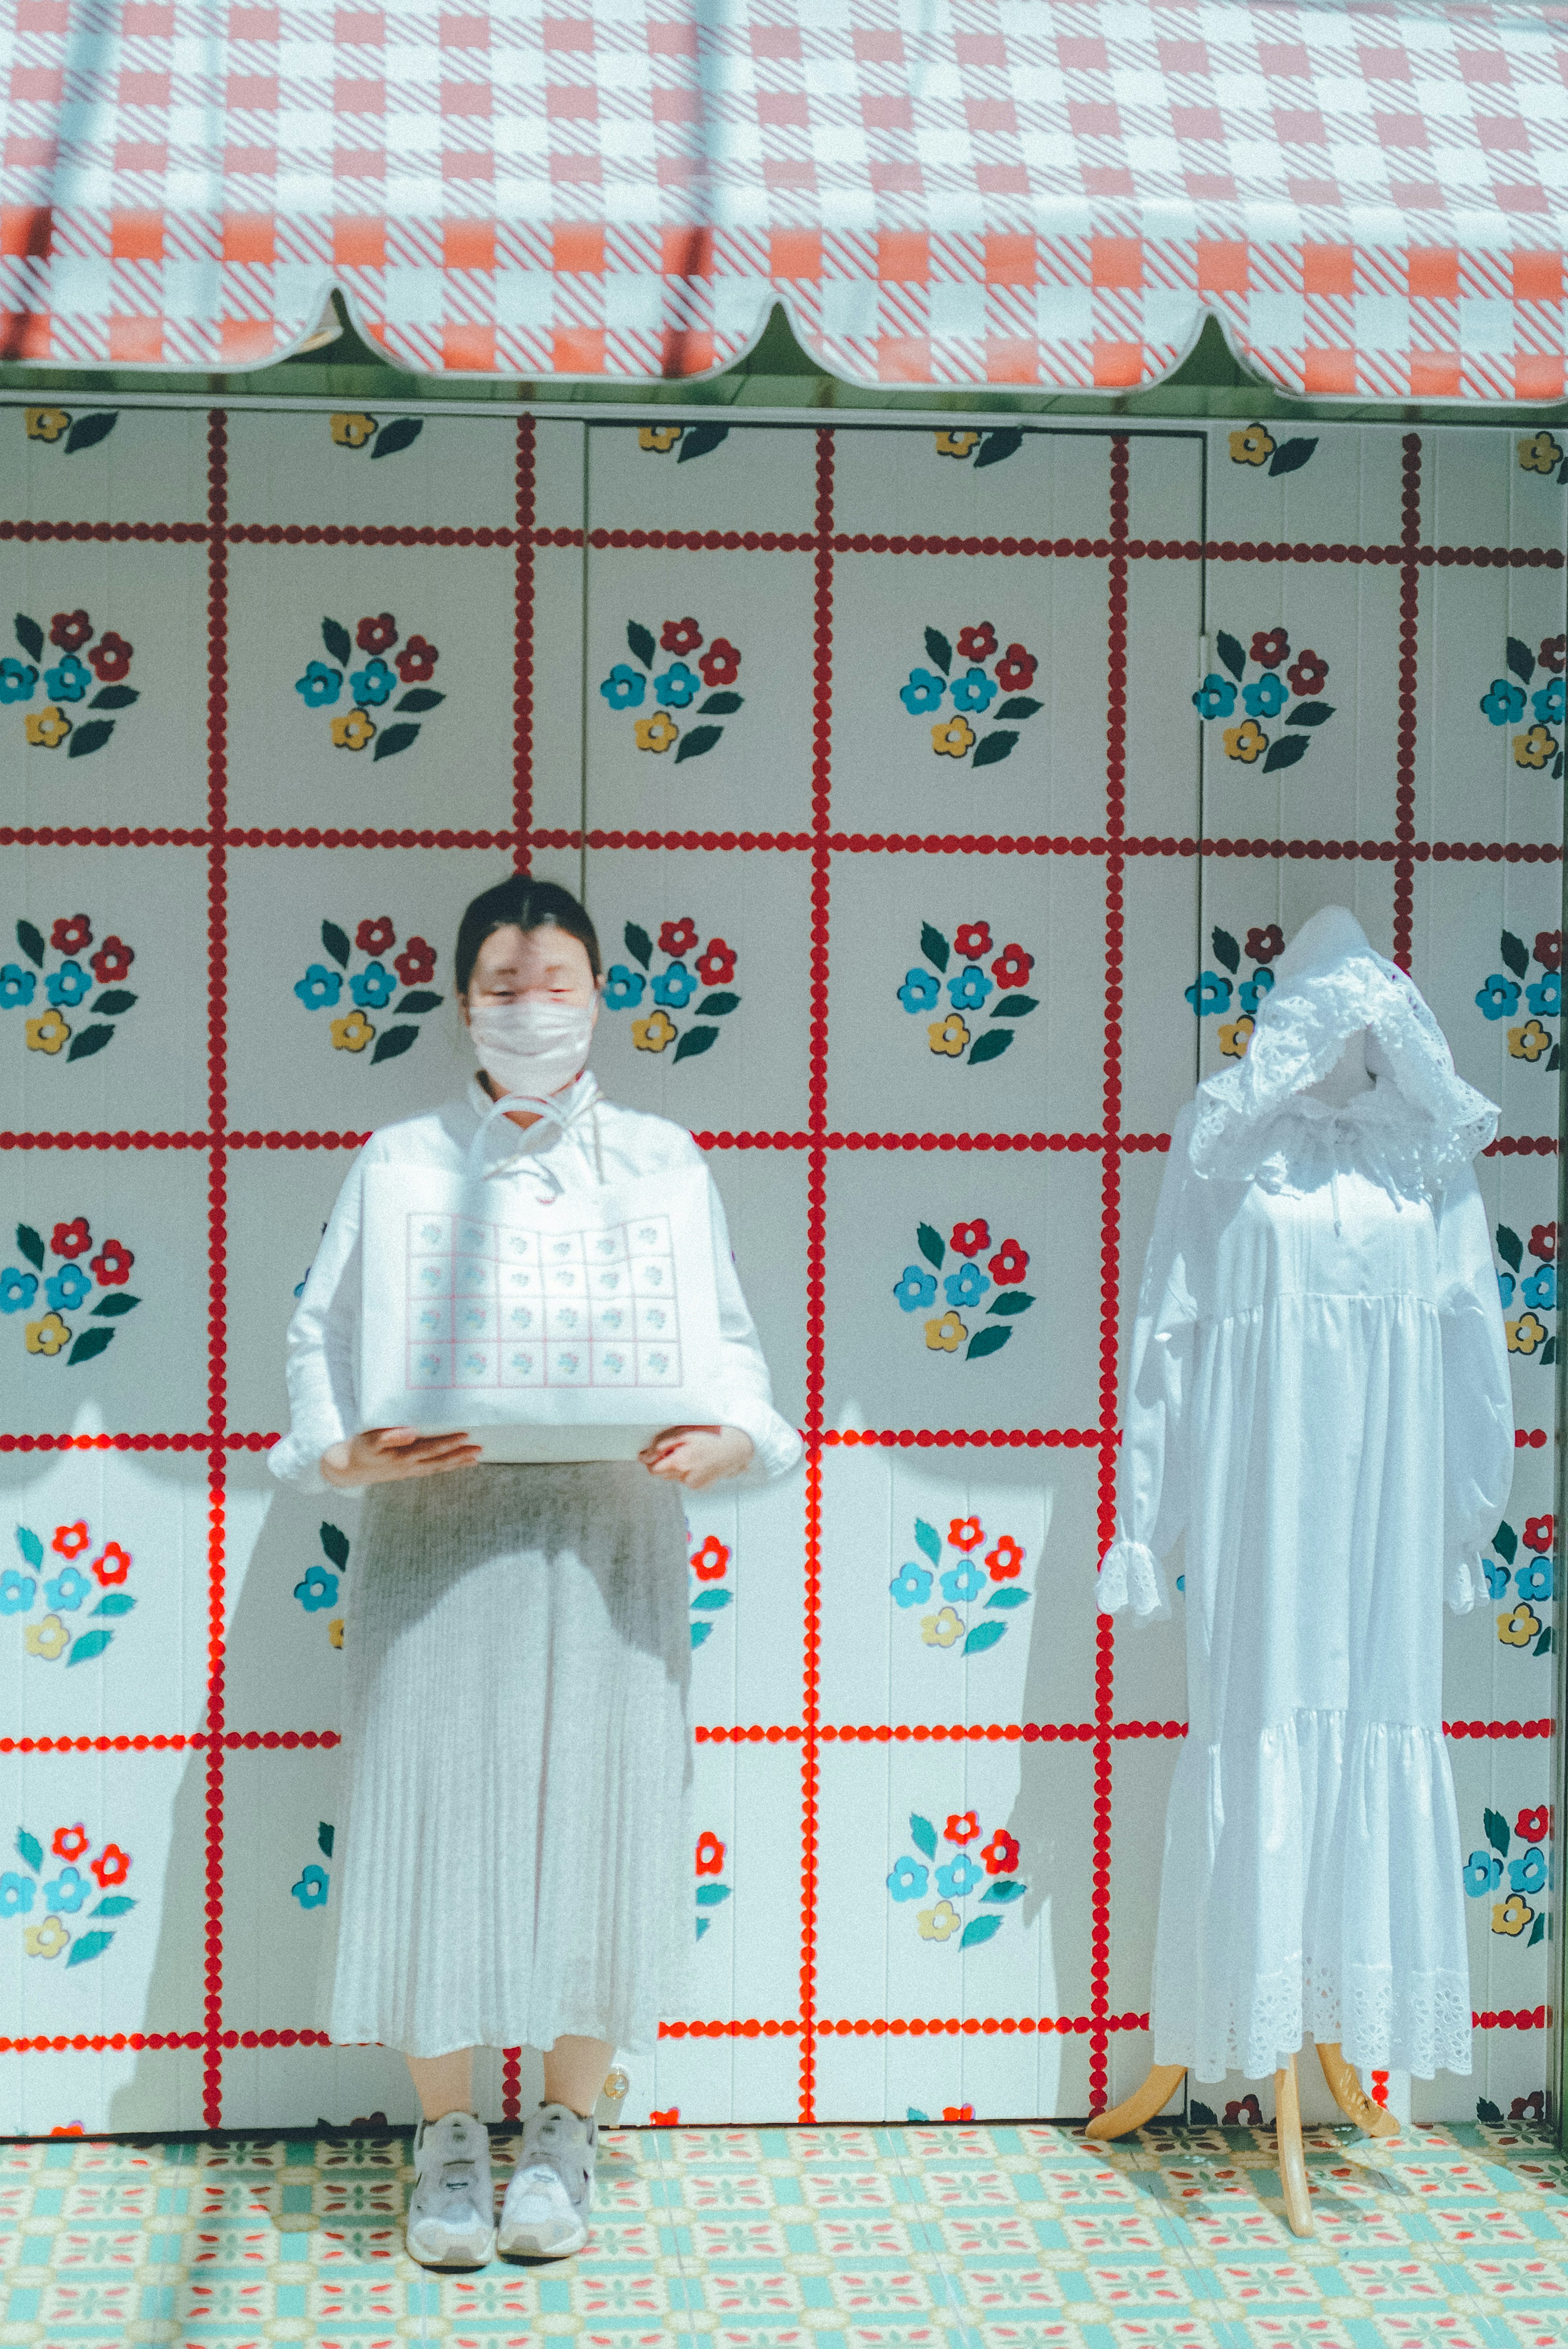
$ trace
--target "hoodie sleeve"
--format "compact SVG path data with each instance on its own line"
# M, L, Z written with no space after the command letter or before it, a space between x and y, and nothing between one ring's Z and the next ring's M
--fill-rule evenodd
M291 1412L290 1432L269 1453L268 1469L282 1480L311 1494L328 1490L318 1464L326 1448L358 1429L356 1368L359 1314L364 1153L345 1179L304 1286L286 1335L286 1376Z
M1469 1612L1484 1592L1480 1554L1496 1528L1508 1497L1514 1463L1514 1420L1507 1345L1486 1214L1474 1173L1468 1165L1447 1184L1438 1208L1438 1299L1442 1347L1446 1597L1454 1613Z
M1184 1433L1195 1313L1187 1280L1190 1191L1197 1180L1187 1154L1192 1112L1187 1111L1174 1132L1146 1260L1127 1367L1117 1485L1118 1503L1115 1537L1100 1568L1097 1611L1111 1616L1128 1609L1140 1619L1164 1619L1171 1610L1162 1560L1185 1526L1188 1501Z

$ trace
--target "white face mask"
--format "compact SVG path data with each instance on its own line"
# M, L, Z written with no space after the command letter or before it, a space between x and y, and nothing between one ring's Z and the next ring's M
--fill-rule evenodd
M526 997L502 1004L474 1007L470 1019L470 1035L480 1064L503 1092L542 1098L558 1092L576 1079L586 1064L597 1010L597 999L587 1006Z

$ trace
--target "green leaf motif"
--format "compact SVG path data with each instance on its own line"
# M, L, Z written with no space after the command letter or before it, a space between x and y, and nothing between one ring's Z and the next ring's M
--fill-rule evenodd
M404 450L419 437L423 428L423 419L416 417L404 417L390 420L379 429L370 450L371 460L383 458Z
M1477 2101L1476 2111L1478 2119L1483 2126L1499 2127L1503 2126L1503 2116L1499 2106L1486 2098L1481 2098Z
M1216 926L1211 934L1212 946L1216 958L1227 971L1236 974L1241 959L1241 948L1233 935Z
M1530 960L1530 951L1520 938L1505 929L1501 935L1500 948L1502 958L1516 977L1522 978L1528 970Z
M732 1604L733 1593L727 1589L701 1591L692 1601L693 1609L706 1612L716 1612Z
M1012 1290L998 1297L988 1309L989 1315L1006 1317L1015 1316L1028 1310L1036 1300L1031 1293L1016 1290Z
M333 1824L325 1822L318 1822L317 1836L318 1847L324 1856L329 1858L332 1857L335 1838L335 1829Z
M42 660L45 642L42 629L36 622L25 614L17 613L15 618L15 632L18 642L34 662Z
M1005 1623L983 1621L971 1630L964 1640L961 1653L966 1656L981 1652L994 1646L1004 1635L1008 1627Z
M1269 475L1272 478L1299 470L1308 462L1318 444L1316 437L1291 439L1275 450L1269 466Z
M988 1608L1014 1609L1028 1602L1032 1596L1030 1592L1015 1584L1006 1584L995 1589L986 1601Z
M741 999L737 994L727 992L719 992L706 997L695 1007L699 1017L719 1017L726 1015L737 1007Z
M1500 1224L1496 1228L1496 1239L1498 1253L1515 1273L1521 1271L1523 1249L1520 1236L1511 1227Z
M70 735L67 745L67 758L73 759L92 754L106 745L115 730L115 722L110 719L95 719L76 727Z
M981 1358L998 1350L1008 1342L1012 1333L1011 1327L988 1325L977 1331L971 1339L965 1351L965 1361Z
M971 763L973 768L988 767L1010 757L1018 739L1016 733L1002 729L997 729L985 735L976 746Z
M97 1959L110 1944L115 1935L100 1930L90 1932L73 1940L67 1954L66 1962L67 1968Z
M1534 655L1527 645L1511 635L1506 641L1507 667L1525 685L1529 684L1534 673L1536 663Z
M697 1905L703 1907L715 1907L731 1897L732 1888L723 1884L711 1884L699 1887L696 1895Z
M127 1913L135 1908L137 1901L133 1897L119 1895L111 1895L100 1900L88 1913L90 1917L117 1917Z
M945 678L950 671L952 651L950 642L937 629L928 625L924 632L924 641L928 657Z
M372 763L400 754L412 745L421 731L420 725L403 722L382 730L376 737L372 755Z
M41 1868L44 1855L41 1843L25 1828L19 1828L16 1839L16 1850L29 1868L36 1870Z
M136 1296L117 1293L100 1301L92 1309L95 1318L118 1319L134 1309L141 1300Z
M690 1628L691 1648L695 1650L706 1641L714 1627L711 1621L692 1621Z
M67 456L100 443L113 429L118 420L118 411L94 411L79 417L73 422L66 437L64 451Z
M397 1015L421 1016L439 1006L444 999L440 993L428 990L418 990L406 995L395 1008Z
M698 706L697 715L725 716L732 715L742 707L743 698L737 693L727 691L719 691L709 695L705 700Z
M376 1038L370 1055L372 1066L400 1056L409 1051L421 1032L416 1026L392 1026L380 1031Z
M343 968L347 968L350 954L349 941L344 930L334 923L325 920L321 923L320 935L323 947L326 952Z
M20 1251L39 1271L43 1270L45 1260L44 1244L37 1231L24 1224L18 1224L16 1229L16 1243Z
M16 1529L16 1538L18 1548L26 1562L35 1568L40 1568L44 1561L44 1549L39 1537L30 1528L18 1525Z
M1039 1000L1023 994L1009 994L1001 998L992 1010L990 1017L1012 1019L1024 1017L1039 1007Z
M67 1667L93 1659L103 1652L110 1644L114 1633L107 1629L80 1632L73 1641L66 1659Z
M922 923L920 936L920 951L927 960L932 963L938 970L946 972L950 962L950 947L945 936L929 923Z
M1540 1367L1552 1367L1556 1359L1556 1336L1554 1332L1547 1340L1535 1358Z
M1547 1920L1543 1911L1535 1916L1526 1944L1527 1949L1533 1947L1545 1937Z
M1511 1833L1506 1818L1497 1812L1488 1808L1483 1811L1483 1826L1489 1842L1501 1857L1506 1857L1510 1849Z
M393 706L396 712L415 715L425 714L440 706L446 698L445 693L426 688L416 687L404 693Z
M686 429L678 446L677 464L701 457L716 449L727 439L730 428L727 423L704 422Z
M119 1589L108 1592L91 1612L94 1618L117 1618L131 1612L137 1602L131 1595Z
M939 1232L929 1224L922 1222L917 1226L917 1239L920 1253L939 1272L945 1259L946 1247Z
M678 765L689 759L707 755L721 740L723 730L716 725L698 726L681 736L676 750L674 763Z
M348 1562L350 1547L348 1539L340 1527L329 1521L323 1521L319 1527L319 1537L324 1553L331 1564L340 1571L346 1569Z
M1043 706L1040 700L1024 696L1009 698L1001 704L993 714L996 720L1023 720L1037 713Z
M1263 759L1262 771L1268 774L1294 765L1303 758L1310 745L1306 737L1298 734L1281 736L1271 744Z
M1003 460L1016 452L1023 446L1023 435L1022 429L1010 428L986 432L973 459L973 468L978 469Z
M1554 1043L1545 1064L1545 1073L1555 1073L1560 1067L1561 1056L1561 1047ZM1563 762L1559 759L1559 766Z
M1552 1629L1550 1625L1542 1629L1532 1652L1536 1656L1543 1656L1551 1653L1553 1646Z
M335 619L324 617L321 624L321 633L325 647L331 659L341 667L347 667L351 661L353 649L351 639L346 628Z
M626 631L628 645L634 657L643 667L651 669L655 661L657 649L654 637L649 628L635 621L628 621Z
M935 1859L937 1849L937 1838L935 1829L929 1821L919 1814L910 1814L910 1836L917 1848L929 1860Z
M987 1029L973 1043L968 1056L968 1061L971 1066L993 1060L1008 1050L1014 1040L1014 1031L1009 1028L1000 1029Z
M1223 630L1216 634L1215 643L1218 657L1233 677L1240 680L1245 670L1245 655L1239 641Z
M112 1025L92 1025L78 1030L72 1037L66 1056L68 1064L101 1051L116 1032Z
M1493 1538L1492 1546L1502 1558L1511 1566L1516 1557L1518 1545L1517 1535L1510 1524L1505 1521L1500 1525Z
M95 1327L81 1332L76 1337L67 1359L67 1366L94 1359L107 1349L116 1334L111 1328Z
M45 942L40 933L34 925L22 918L16 923L16 933L18 944L25 954L39 968L43 967L45 956Z
M716 1027L694 1027L687 1030L678 1040L672 1059L678 1063L686 1059L695 1057L709 1050L721 1032Z
M629 922L624 926L623 936L627 949L644 968L649 968L653 947L648 933L637 925Z
M110 685L103 688L92 697L88 706L96 709L123 709L133 706L140 698L140 691L124 685Z
M982 1896L983 1900L990 1903L1005 1904L1023 1897L1027 1889L1027 1886L1013 1877L992 1884Z
M988 1941L1000 1929L1003 1919L994 1915L982 1915L972 1918L966 1925L958 1943L961 1951Z
M133 1008L138 999L136 993L121 989L111 989L100 995L90 1008L95 1015L118 1016Z
M918 1518L914 1522L914 1534L917 1544L926 1557L934 1564L940 1563L942 1548L941 1537L935 1528L927 1521Z
M1335 714L1334 707L1324 702L1309 702L1298 704L1285 714L1283 723L1298 728L1313 728L1324 724Z

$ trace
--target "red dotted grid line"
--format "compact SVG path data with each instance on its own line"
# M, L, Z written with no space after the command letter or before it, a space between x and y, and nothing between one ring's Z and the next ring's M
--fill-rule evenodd
M208 1399L210 1429L220 1432L226 1424L226 1152L220 1146L226 1129L226 860L223 842L227 812L226 730L227 725L227 430L224 412L213 409L208 419L209 542L208 546L208 1066L211 1143L208 1159L208 1247L209 1278ZM203 2118L210 2128L222 2125L222 2056L224 1738L225 1448L215 1434L209 1450L207 1763L206 1778Z
M1098 1427L1075 1429L953 1430L905 1429L894 1430L825 1430L820 1442L826 1446L854 1448L857 1446L889 1448L1095 1448L1102 1442L1102 1431Z
M814 833L760 833L687 830L682 832L604 831L591 828L586 833L536 833L532 836L535 845L577 848L725 851L742 850L810 852L817 845Z
M749 2019L701 2020L659 2022L658 2028L659 2038L745 2038L794 2036L801 2028L794 2019Z
M1417 704L1421 483L1421 440L1412 432L1402 440L1402 564L1400 573L1396 812L1396 854L1393 914L1393 960L1403 970L1410 968L1413 917L1413 854L1417 710Z
M822 2019L815 2026L818 2036L1031 2035L1057 2033L1065 2035L1149 2028L1149 2015L1106 2015L1100 2023L1089 2015L1068 2016L885 2018L870 2017Z
M154 2051L201 2047L205 2034L198 2031L146 2033L133 2031L109 2033L92 2033L0 2036L0 2053L16 2054L90 2050L95 2053L114 2050Z
M533 692L534 528L535 489L535 426L531 415L518 420L515 472L514 648L514 864L516 870L526 870L533 798Z
M327 1749L339 1745L341 1733L337 1731L223 1732L215 1740L208 1732L185 1733L0 1738L0 1752L35 1753L65 1752L136 1752L203 1749L215 1742L229 1750L269 1750Z
M260 545L489 549L508 549L517 543L518 532L506 526L368 525L230 523L225 530L229 544ZM524 419L531 428L532 419Z

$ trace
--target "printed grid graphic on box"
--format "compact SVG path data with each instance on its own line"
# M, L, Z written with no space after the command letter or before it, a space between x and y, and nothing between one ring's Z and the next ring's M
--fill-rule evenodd
M1532 1225L1532 1269L1527 1275L1513 1223L1500 1224L1500 1247L1526 1288L1518 1351L1545 1354L1547 1333L1537 1313L1554 1261L1554 1226L1550 1243L1542 1237L1555 1213L1556 1090L1544 1073L1528 1098L1513 1083L1543 1059L1543 1020L1555 1002L1562 940L1551 941L1558 919L1558 793L1541 792L1524 806L1552 811L1525 829L1511 798L1511 773L1501 796L1485 778L1466 797L1502 821L1438 836L1434 817L1443 801L1423 738L1424 658L1440 625L1439 590L1479 574L1510 595L1522 581L1542 589L1539 657L1511 634L1479 681L1501 698L1511 735L1517 721L1526 781L1540 745L1532 739L1521 657L1545 679L1536 732L1547 734L1561 717L1551 680L1563 673L1561 508L1548 510L1545 528L1529 512L1505 503L1493 515L1493 536L1485 543L1445 543L1438 486L1455 458L1439 441L1389 428L1360 435L1357 461L1367 474L1391 475L1394 527L1387 533L1325 542L1283 534L1305 507L1282 512L1278 538L1216 535L1240 509L1225 463L1225 438L1208 450L1208 475L1201 436L1186 435L1189 487L1176 495L1161 473L1181 437L1135 429L1027 436L1043 449L1051 441L1071 441L1066 461L1099 475L1095 497L1074 515L1072 527L1034 537L950 528L884 532L844 525L862 520L857 471L878 438L915 446L915 430L813 424L770 433L755 472L758 510L769 505L766 465L787 440L791 453L781 472L805 473L810 510L791 517L787 496L771 519L794 519L794 528L742 527L743 512L724 512L724 527L711 525L726 499L743 509L752 477L735 481L692 517L701 527L654 519L645 505L627 521L602 502L597 482L619 481L618 450L636 446L659 457L680 438L668 427L603 425L587 429L596 443L618 437L576 520L560 504L557 482L542 504L536 497L541 437L568 429L487 421L485 430L515 440L508 457L514 519L504 526L358 524L348 521L285 524L247 516L231 499L231 438L234 420L220 409L205 418L208 503L205 520L65 521L25 514L0 515L0 547L143 543L157 537L204 548L207 584L207 727L204 819L182 824L35 823L30 801L21 811L29 820L0 827L0 844L38 852L188 848L201 855L206 869L207 1100L203 1123L155 1130L18 1124L0 1135L17 1167L31 1155L90 1154L111 1164L124 1154L181 1164L188 1154L204 1167L207 1238L206 1414L202 1425L105 1426L102 1432L60 1433L41 1416L18 1420L16 1432L0 1438L0 1451L44 1456L52 1453L188 1454L206 1463L207 1531L205 1715L200 1727L177 1733L146 1731L129 1723L95 1733L0 1737L0 1752L29 1756L185 1752L202 1757L204 1775L204 2004L181 2029L33 2033L0 2036L11 2052L185 2048L201 2054L203 2119L209 2126L244 2120L223 2078L225 2054L237 2048L326 2045L305 2023L241 2031L224 2017L224 1889L233 1872L224 1840L234 1796L232 1756L244 1753L301 1752L336 1744L337 1731L326 1723L304 1730L230 1727L225 1689L235 1657L229 1630L230 1516L240 1454L262 1454L276 1430L234 1423L230 1385L244 1368L229 1337L236 1174L271 1160L305 1174L319 1154L343 1164L362 1130L315 1124L273 1128L235 1124L230 1060L250 1016L235 1004L230 974L232 908L247 859L281 849L293 859L322 849L504 855L568 875L576 859L602 927L598 894L619 859L637 858L639 872L689 895L697 866L805 874L805 935L793 943L806 968L805 1092L789 1102L788 1124L737 1126L693 1122L699 1142L711 1154L722 1183L729 1169L799 1173L804 1291L791 1290L804 1323L802 1401L806 1446L799 1547L791 1555L775 1535L773 1570L799 1581L801 1597L796 1697L767 1718L738 1711L728 1720L698 1719L699 1756L769 1754L793 1775L798 1806L797 1995L768 2012L670 2018L660 2033L670 2054L699 2053L695 2043L770 2041L794 2049L794 2096L800 2116L811 2118L831 2108L823 2070L837 2043L852 2039L1064 2040L1084 2058L1077 2104L1099 2109L1111 2095L1111 2063L1119 2038L1134 2056L1148 2043L1143 2004L1124 2005L1116 1992L1127 1981L1127 1960L1117 1965L1118 1940L1137 1954L1147 2003L1147 1969L1155 1883L1116 1858L1124 1813L1114 1795L1117 1772L1143 1752L1170 1751L1185 1731L1170 1676L1139 1662L1138 1633L1118 1640L1109 1621L1090 1618L1087 1674L1075 1702L1033 1713L1020 1693L1007 1716L975 1718L967 1687L955 1708L962 1719L884 1708L850 1718L825 1681L825 1623L834 1600L830 1560L839 1470L879 1460L902 1474L900 1463L960 1477L998 1457L1005 1465L1081 1454L1094 1488L1081 1553L1054 1562L1057 1576L1090 1574L1114 1520L1120 1349L1162 1154L1168 1146L1168 1114L1152 1125L1138 1122L1144 1103L1179 1102L1194 1075L1243 1049L1249 1011L1264 984L1273 952L1269 932L1282 915L1292 927L1313 905L1341 896L1356 905L1376 940L1417 971L1454 1035L1449 999L1467 1007L1486 998L1488 1022L1519 1009L1531 956L1511 923L1541 921L1535 943L1541 976L1529 980L1532 1016L1509 1033L1503 1127L1489 1164L1489 1185L1529 1172L1530 1161L1542 1161L1540 1188L1503 1196L1501 1213ZM510 807L490 824L373 826L362 822L286 826L235 823L231 794L231 682L238 661L248 656L230 620L231 573L239 549L275 546L440 551L460 564L470 553L502 554L512 576ZM846 2012L830 1987L846 1977L836 1960L850 1929L830 1887L831 1803L844 1800L828 1777L861 1754L887 1756L889 1770L900 1752L999 1749L1018 1758L1081 1753L1086 1772L1087 1945L1079 1953L1083 1992L1049 2012L1021 2000L976 2011L972 1976L942 1978L957 2003ZM535 747L553 722L536 694L535 648L547 625L545 566L562 555L584 567L583 600L591 636L594 616L591 583L597 562L608 581L607 601L619 609L626 598L609 566L629 556L654 558L642 578L673 575L680 556L683 584L696 576L692 563L805 564L779 595L805 600L795 617L809 664L809 730L800 740L808 789L794 810L791 777L769 772L748 802L742 796L745 826L600 823L595 818L622 812L626 790L607 762L585 771L576 822L566 793L540 768ZM1076 1053L1074 1072L1083 1079L1077 1122L1067 1127L921 1123L906 1129L843 1123L841 1104L847 1097L830 1072L829 1012L837 1027L854 1017L849 979L866 968L866 924L851 916L846 930L836 927L836 902L853 906L861 872L1023 874L1037 893L1070 885L1075 875L1096 877L1102 959L1089 991L1098 999L1094 1035ZM1098 1238L1091 1356L1069 1366L1069 1388L1081 1400L1062 1414L1032 1412L1027 1389L1010 1392L1021 1406L1009 1418L995 1411L950 1414L950 1424L843 1408L833 1365L846 1342L839 1333L864 1306L836 1295L835 1216L840 1212L843 1179L868 1169L890 1196L905 1169L939 1177L946 1166L1071 1175ZM961 602L980 566L1024 566L1035 576L1061 577L1064 595L1098 615L1097 694L1102 780L1087 830L980 832L846 828L840 803L853 809L856 819L875 815L876 796L838 746L853 741L867 563L883 566L893 600L907 595L909 563L920 567L920 592L936 607ZM1215 821L1261 756L1262 720L1270 721L1283 699L1268 683L1286 657L1286 625L1259 629L1249 648L1222 625L1239 607L1272 619L1271 595L1289 618L1293 598L1309 596L1322 577L1357 586L1370 581L1392 599L1388 612L1395 711L1393 775L1362 776L1355 748L1341 754L1353 722L1369 726L1389 679L1358 678L1335 734L1335 711L1279 739L1304 745L1294 755L1315 761L1326 780L1317 806L1333 808L1336 773L1351 777L1347 815L1378 811L1383 817L1333 836L1302 838L1286 819L1293 802L1264 784L1248 807L1278 809L1267 836ZM1142 664L1156 662L1161 624L1144 622L1145 596L1179 577L1196 584L1208 670L1195 697L1200 739L1165 752L1164 767L1150 753ZM1541 873L1531 913L1511 914L1502 952L1526 956L1512 979L1478 966L1474 977L1449 983L1449 901L1439 896L1451 867L1496 876ZM1542 1754L1551 1732L1551 1684L1544 1667L1526 1683L1535 1692L1516 1715L1487 1704L1447 1723L1461 1777L1465 1756L1483 1750L1503 1758L1519 1741ZM1530 1464L1526 1499L1511 1513L1521 1520L1525 1506L1549 1513L1530 1518L1524 1535L1526 1558L1551 1552L1549 1379L1518 1388L1521 1463ZM1524 2002L1493 2004L1477 1967L1476 2021L1481 2034L1543 2032L1546 2023L1544 1951L1523 1971L1497 1975L1525 1987L1513 1994ZM1158 1027L1158 997L1185 998L1198 1017L1199 1048L1189 1027L1179 1054L1176 1091L1149 1085L1143 1035ZM1186 932L1195 960L1150 972L1145 967L1149 889L1171 898L1179 910L1156 942L1168 959L1171 936ZM988 711L994 690L982 665L1001 654L971 626L958 654L978 665L981 682L951 693L955 710ZM1461 1786L1461 1811L1479 1834L1482 1803L1494 1849L1498 1819L1505 1841L1510 1831L1493 1776ZM659 697L668 740L656 733L638 742L660 759L675 740L698 683L680 680ZM1037 807L1073 807L1074 782L1052 774L1036 797L982 799L978 792L965 805L1012 805L1018 819ZM948 940L925 973L907 975L919 1010L934 1008L943 983L956 1006L958 980L946 980ZM924 429L920 445L964 463L981 435ZM580 683L584 709L601 694L611 709L633 689L585 667ZM963 1013L932 1025L933 1054L971 1045ZM977 729L964 717L936 747L940 759L961 757L972 747ZM504 2051L504 2108L513 2117L522 2091L518 2050ZM665 1081L656 1014L649 1014L637 1070L655 1065ZM1152 1691L1157 1710L1142 1715L1117 1706L1118 1675L1138 1692ZM1519 1834L1546 1781L1539 1770L1519 1781ZM911 715L925 696L942 698L935 670L910 670ZM707 1834L698 1850L699 1877L722 1870L723 1841ZM1297 651L1300 696L1317 690L1314 651ZM1163 624L1184 637L1183 702L1195 657L1187 618ZM680 1009L688 999L666 972L652 999ZM672 968L698 942L670 924ZM950 657L953 649L939 628L927 627L927 657L946 673L932 636ZM980 1517L954 1516L951 1538L962 1552ZM627 1001L643 1005L642 980L635 968L623 965ZM955 1273L950 1297L984 1286L983 1276ZM325 420L268 419L281 437ZM968 1837L962 1816L948 1820L960 1857ZM1519 1605L1551 1588L1518 1580ZM1012 1277L1004 1256L995 1275L999 1297ZM606 930L607 959L619 962L616 932ZM1229 1028L1206 1015L1227 1008L1238 1011ZM969 1570L962 1560L948 1572L958 1590ZM789 817L780 829L767 828L775 806ZM1376 612L1357 624L1371 636L1379 624ZM1004 1878L1007 1829L995 1847ZM680 1114L677 1094L666 1092L666 1114ZM1511 1958L1514 1926L1498 1927ZM634 924L625 929L628 953L635 962ZM1488 1026L1485 1039L1501 1046L1502 1030ZM880 1864L867 1878L881 1895ZM1147 828L1151 812L1172 828ZM1326 456L1336 445L1332 432L1321 436ZM938 521L952 520L933 492ZM1241 977L1241 959L1254 964L1251 979ZM918 786L909 785L909 802L922 805ZM1030 700L1018 725L1040 709ZM1175 517L1174 527L1157 527L1159 516ZM663 647L680 663L680 642ZM736 2109L734 2118L772 2116ZM667 499L669 474L662 474L659 499ZM1365 495L1376 510L1377 482ZM711 1092L701 1097L711 1104L724 1096Z

